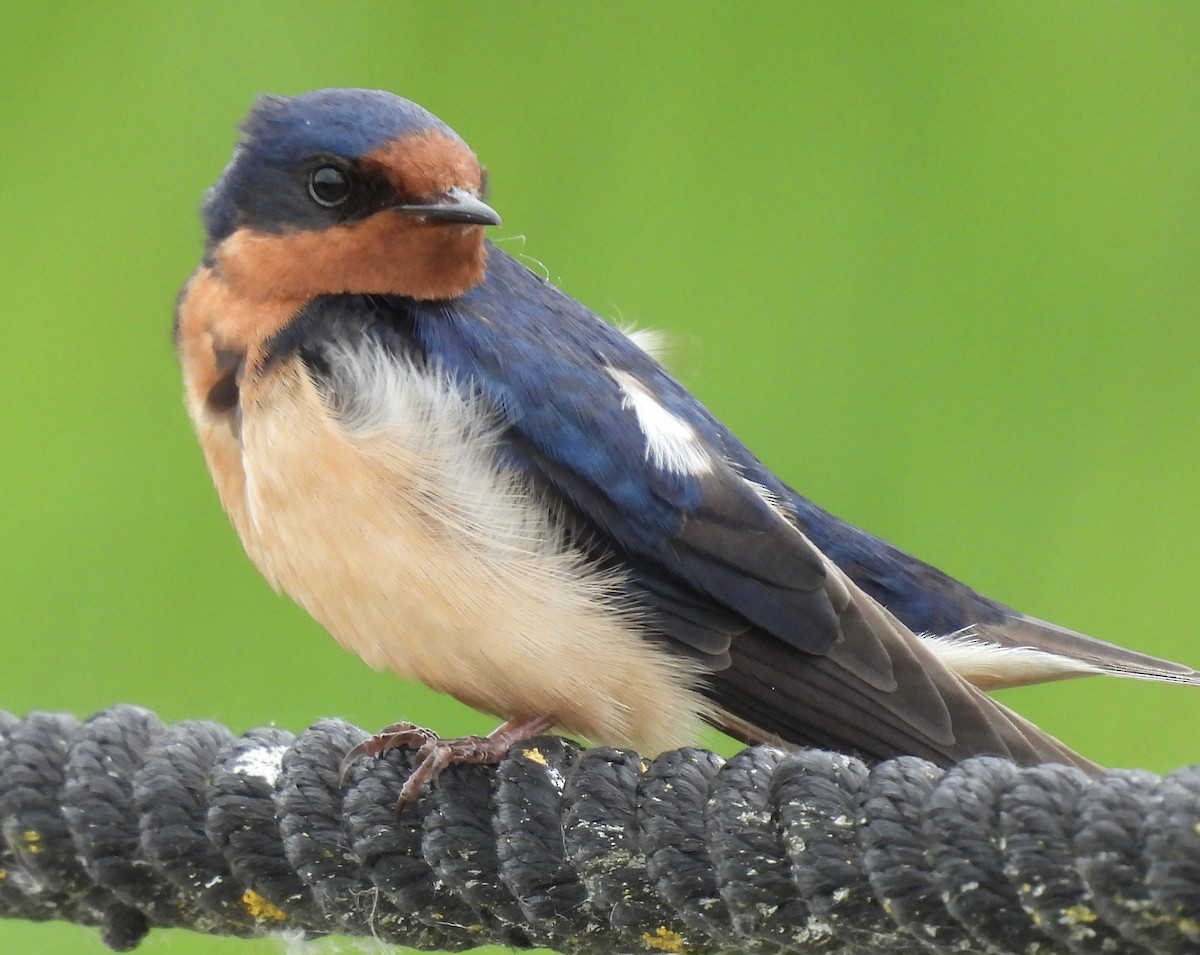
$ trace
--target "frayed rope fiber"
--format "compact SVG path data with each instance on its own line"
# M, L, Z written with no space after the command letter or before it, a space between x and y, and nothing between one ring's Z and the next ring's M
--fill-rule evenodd
M1200 953L1200 765L1159 777L1141 771L1112 771L1095 780L1063 765L1020 768L999 758L975 758L945 770L913 757L868 766L854 758L826 751L749 748L727 761L701 748L672 751L654 760L611 748L584 749L550 736L521 745L496 767L452 766L398 821L392 811L412 755L402 751L356 763L344 790L337 779L343 755L367 734L346 722L326 719L296 737L280 729L257 729L237 737L217 723L195 721L167 726L145 709L122 704L81 722L69 715L35 712L22 719L0 711L0 917L96 925L109 948L130 951L156 925L224 935L362 936L425 950L458 951L489 943L580 953L828 952L833 953Z

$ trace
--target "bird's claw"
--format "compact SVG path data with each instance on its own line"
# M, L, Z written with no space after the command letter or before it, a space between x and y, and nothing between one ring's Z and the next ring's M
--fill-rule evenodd
M412 759L413 769L401 789L395 808L397 818L418 798L424 786L434 781L446 767L457 764L487 765L498 763L515 744L548 731L554 724L549 717L536 717L528 720L512 720L500 726L486 737L474 735L443 740L431 730L405 722L393 724L351 748L343 759L340 771L340 783L344 785L351 766L365 756L380 757L397 748L416 749Z
M372 736L355 745L345 755L339 768L339 787L344 788L353 764L365 757L380 758L395 749L404 748L417 749L418 753L429 743L439 739L433 731L408 722L398 722L384 728Z
M425 741L414 754L412 772L401 789L396 806L397 817L410 805L416 801L426 783L432 783L447 766L458 764L488 765L499 762L507 753L512 744L507 740L473 735L451 739L442 739L435 736Z

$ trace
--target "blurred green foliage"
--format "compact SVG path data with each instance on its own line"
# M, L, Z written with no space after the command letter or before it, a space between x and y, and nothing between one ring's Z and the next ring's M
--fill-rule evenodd
M198 199L227 161L236 124L256 94L344 84L388 88L421 102L455 127L489 165L504 247L542 262L557 283L607 316L672 333L678 373L774 467L820 503L1024 610L1124 643L1198 664L1200 332L1200 5L1183 1L1037 3L498 4L363 2L9 4L0 43L0 129L8 164L0 180L0 460L0 707L90 712L119 700L145 704L169 720L212 717L240 730L272 721L296 730L329 713L373 727L407 716L451 733L486 730L492 720L360 665L254 573L220 511L185 418L168 334L173 298L199 256ZM1010 703L1100 761L1163 770L1195 760L1200 691L1086 680L1007 694ZM0 949L26 953L101 952L99 940L83 928L0 923ZM142 951L180 954L276 950L276 945L157 932Z

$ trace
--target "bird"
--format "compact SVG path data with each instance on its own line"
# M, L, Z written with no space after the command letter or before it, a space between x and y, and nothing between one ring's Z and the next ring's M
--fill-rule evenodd
M203 201L204 252L176 301L174 336L188 412L223 506L256 568L367 664L422 683L505 721L491 736L448 740L408 722L374 736L353 755L419 747L406 799L451 762L494 762L516 743L554 728L599 743L656 752L691 743L706 722L747 743L826 747L872 760L912 754L943 766L976 755L997 755L1027 765L1059 761L1095 771L1097 765L986 694L992 689L1101 673L1197 686L1198 672L1024 615L818 507L774 474L655 358L642 339L611 324L492 243L484 233L502 222L488 201L485 170L466 142L430 111L385 90L323 89L291 97L263 94L251 107L231 159Z

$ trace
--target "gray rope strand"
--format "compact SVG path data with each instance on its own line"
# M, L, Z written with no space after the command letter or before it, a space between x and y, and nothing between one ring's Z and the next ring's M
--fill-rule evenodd
M1094 779L1063 765L1021 768L1002 759L977 757L945 770L913 757L869 766L851 757L819 750L746 749L728 761L700 748L672 751L650 762L630 752L544 737L518 747L498 767L453 766L397 821L392 808L410 767L407 751L356 764L343 790L337 776L343 755L367 734L343 721L325 720L297 736L272 728L235 735L210 721L165 725L146 709L118 705L83 721L52 712L0 719L0 917L95 925L109 948L130 951L156 925L238 937L282 933L358 935L425 950L458 951L489 943L593 955L620 952L717 953L1143 953L1200 953L1200 765L1161 778L1141 771L1113 771Z

